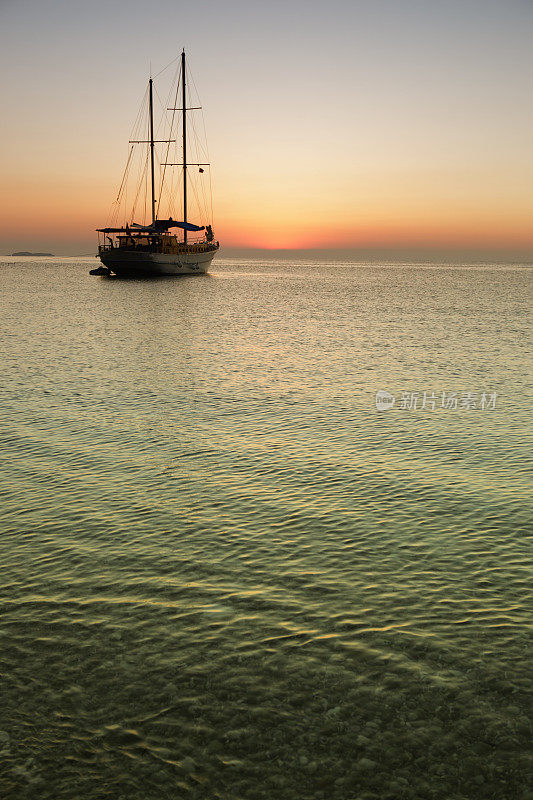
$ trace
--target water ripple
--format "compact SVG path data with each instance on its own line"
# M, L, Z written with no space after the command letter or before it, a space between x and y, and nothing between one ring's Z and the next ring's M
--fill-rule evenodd
M213 278L148 283L88 280L86 263L53 261L63 280L50 282L50 265L4 265L3 323L6 347L0 426L2 485L0 673L5 691L0 734L0 785L5 798L190 798L313 800L425 798L527 800L525 746L531 733L525 710L531 684L528 662L530 595L530 456L531 386L527 376L527 291L531 271L510 265L467 266L220 262ZM399 391L497 391L500 403L493 412L376 412L374 399L377 388Z

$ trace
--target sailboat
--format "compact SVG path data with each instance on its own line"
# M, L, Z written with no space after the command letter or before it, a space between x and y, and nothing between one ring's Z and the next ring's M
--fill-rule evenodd
M212 224L196 224L202 220L190 221L188 215L188 170L194 165L201 174L210 165L199 161L192 164L187 162L187 112L198 109L187 106L186 66L184 49L181 55L181 108L173 107L166 110L174 112L181 111L181 163L165 161L159 165L163 168L158 194L161 199L168 167L182 167L180 221L170 215L165 218L159 218L157 209L161 208L161 201L156 201L156 176L154 164L155 145L160 142L174 143L172 124L168 139L154 139L153 81L150 76L148 87L148 139L129 140L131 145L148 144L151 212L151 219L145 223L126 222L119 226L110 226L97 229L99 236L98 257L104 266L91 270L91 274L108 275L112 273L119 277L131 277L205 274L219 248L219 242L215 240ZM179 96L179 84L176 90L176 100ZM170 151L167 146L167 158Z

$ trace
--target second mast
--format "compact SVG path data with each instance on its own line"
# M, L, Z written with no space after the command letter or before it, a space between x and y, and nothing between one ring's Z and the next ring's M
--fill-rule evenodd
M187 224L187 147L186 124L186 76L185 53L184 48L181 55L182 79L182 109L183 107L182 126L183 154L183 221ZM187 230L184 228L184 242L187 243Z

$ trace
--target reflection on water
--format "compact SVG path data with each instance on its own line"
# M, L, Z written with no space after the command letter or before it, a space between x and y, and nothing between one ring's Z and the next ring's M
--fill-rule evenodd
M527 715L527 479L531 393L527 383L527 296L531 272L518 266L454 267L219 261L210 277L128 282L89 278L89 259L3 264L2 335L5 346L1 400L3 534L0 543L2 570L0 784L3 798L167 798L393 800L397 798L489 798L526 800L525 748L530 732ZM497 392L495 410L375 410L376 390L393 392Z

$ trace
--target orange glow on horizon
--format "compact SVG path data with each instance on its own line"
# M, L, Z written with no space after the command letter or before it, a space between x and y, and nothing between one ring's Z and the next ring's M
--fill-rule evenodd
M458 202L455 207L448 199L435 198L424 205L421 191L402 204L397 186L391 185L389 192L383 183L377 197L367 190L368 200L346 203L340 193L329 202L294 194L293 202L275 202L260 191L263 187L234 196L222 189L218 212L215 198L214 230L223 247L275 250L395 248L430 248L533 249L533 228L525 202L519 197L499 208L493 203ZM39 248L52 249L51 242L60 243L75 253L91 251L96 245L96 228L106 224L115 187L108 181L82 180L78 176L76 180L48 181L8 181L0 213L0 236L7 244L6 250ZM62 245L54 243L53 252Z
M302 230L297 225L274 223L265 226L255 225L247 226L244 231L238 224L222 220L216 227L217 236L223 244L234 247L268 249L328 249L416 247L503 248L533 248L533 232L529 221L510 221L506 224L495 224L494 220L466 220L462 223L450 221L434 222L413 219L403 222L377 219L371 224L350 227L333 225L325 228L317 224L309 224Z

